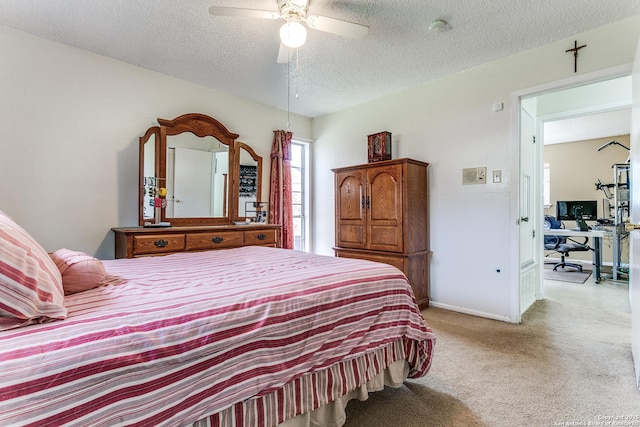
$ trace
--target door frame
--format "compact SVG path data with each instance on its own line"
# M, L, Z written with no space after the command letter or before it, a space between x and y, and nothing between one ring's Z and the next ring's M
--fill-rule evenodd
M511 106L510 111L511 115L510 122L511 151L512 153L510 171L511 180L510 185L510 218L512 218L510 230L511 238L511 270L510 281L511 285L510 294L510 322L515 323L521 323L520 300L520 291L521 287L520 274L520 231L517 221L519 217L521 144L520 137L520 111L522 98L537 96L547 93L620 77L631 75L633 64L629 63L589 73L582 74L513 92L510 95ZM537 277L536 292L542 299L542 263L538 263L539 273ZM537 198L539 204L533 207L539 215L536 216L542 219L544 210L542 204L541 198ZM543 253L542 246L540 246L540 253ZM534 127L539 131L539 125Z

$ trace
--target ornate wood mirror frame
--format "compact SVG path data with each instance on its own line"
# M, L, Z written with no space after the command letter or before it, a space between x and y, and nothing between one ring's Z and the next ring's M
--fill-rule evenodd
M157 175L157 165L159 164L160 142L160 128L155 126L148 129L146 133L139 138L139 225L143 225L147 222L153 222L155 219L155 212L152 203L153 194L152 190L155 186L154 181Z
M244 220L253 215L245 213L245 205L254 201L261 202L262 170L262 158L248 145L242 142L236 141L239 135L231 132L216 119L202 114L189 113L170 120L158 118L159 126L150 127L139 139L139 225L164 221L176 226L207 225L221 225ZM184 145L180 138L196 136L187 145L200 144L199 139L207 139L207 143L197 148L196 157L205 157L210 154L212 141L222 149L218 150L222 159L227 155L229 160L222 160L214 167L225 170L222 196L219 210L222 214L207 216L179 216L167 215L167 211L174 212L169 207L177 202L175 195L171 193L167 194L167 208L154 209L155 192L160 188L172 186L173 176L167 176L168 171L175 170L173 163L168 166L168 161L172 162L167 153L173 146ZM255 177L251 182L245 175L240 176L241 171ZM194 164L188 163L187 167L195 168Z
M262 202L261 195L262 157L256 154L254 150L248 145L242 142L237 141L235 149L235 158L234 163L237 167L236 171L237 193L237 206L235 221L243 221L254 216L255 212L251 212L251 204L257 202ZM255 209L255 204L252 208Z
M145 165L149 165L150 159L145 160L145 152L149 153L148 145L155 135L155 181L156 187L168 187L168 182L177 181L176 177L166 175L171 168L167 166L168 157L167 150L177 139L188 137L188 133L193 134L200 139L214 141L217 146L224 147L223 151L227 160L218 162L214 159L211 173L215 173L216 168L224 169L220 175L224 176L224 183L220 187L224 193L220 196L222 205L211 216L201 215L192 217L167 215L167 210L174 211L166 208L160 209L160 220L168 222L176 226L199 225L218 225L231 223L237 212L238 197L236 176L235 155L235 140L239 135L231 132L216 119L202 114L190 113L178 117L172 120L158 118L159 126L151 127L140 140L140 215L140 226L149 221L148 208L145 214L145 201L150 204L149 200L144 197L150 193L145 186ZM167 194L167 206L181 201L172 194ZM207 148L197 151L204 157L208 156L212 150ZM170 145L167 138L171 140Z

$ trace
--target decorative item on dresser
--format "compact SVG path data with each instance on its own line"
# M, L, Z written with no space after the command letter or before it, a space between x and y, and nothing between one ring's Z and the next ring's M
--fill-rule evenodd
M215 226L191 226L164 228L160 229L136 227L112 228L115 235L115 258L130 258L179 252L225 249L247 246L258 246L281 247L280 238L280 225L263 224Z
M421 309L429 305L429 262L431 253L429 249L428 214L428 163L405 158L335 169L335 219L336 223L334 252L337 257L360 258L390 264L401 270L407 277L413 289L417 301Z
M388 160L392 160L392 133L385 131L374 134L368 135L368 163Z

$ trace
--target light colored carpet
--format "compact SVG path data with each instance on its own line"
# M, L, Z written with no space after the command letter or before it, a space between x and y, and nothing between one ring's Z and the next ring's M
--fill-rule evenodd
M545 300L539 301L524 315L522 324L516 325L467 315L436 308L425 309L423 314L437 336L434 361L430 372L423 378L406 381L402 387L373 393L366 402L352 401L347 407L347 427L501 426L605 425L605 416L640 416L640 392L636 387L631 352L628 289L624 284L594 284L592 278L584 284L545 282ZM629 423L618 425L640 426L640 418Z

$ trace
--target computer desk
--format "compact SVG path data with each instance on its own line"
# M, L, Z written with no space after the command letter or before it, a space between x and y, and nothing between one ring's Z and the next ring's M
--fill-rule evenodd
M601 266L602 260L601 256L602 250L602 238L611 233L605 230L599 229L595 230L583 231L571 229L544 229L544 235L571 237L588 237L593 239L593 247L594 251L593 258L593 265L595 280L596 284L600 282L602 278L601 273Z

